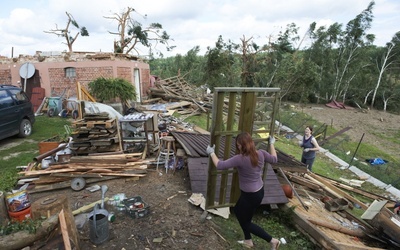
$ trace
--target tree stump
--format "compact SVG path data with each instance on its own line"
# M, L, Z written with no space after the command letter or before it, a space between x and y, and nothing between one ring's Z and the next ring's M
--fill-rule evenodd
M68 199L66 195L59 194L55 195L51 195L40 199L32 203L31 207L32 213L32 219L38 219L43 217L48 218L54 215L57 215L62 210L64 211L65 219L67 226L69 236L72 243L76 248L78 250L80 249L79 239L74 217L71 210L69 206ZM61 233L61 228L58 228L60 233Z

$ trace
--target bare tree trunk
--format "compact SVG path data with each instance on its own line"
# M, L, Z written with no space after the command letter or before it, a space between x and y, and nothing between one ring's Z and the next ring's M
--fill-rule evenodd
M386 113L387 105L390 98L391 100L392 96L391 96L387 98L385 98L385 93L383 93L382 99L383 97L384 107L383 109Z
M367 100L369 96L372 92L374 90L370 90L366 95L364 99L364 106L367 102Z
M372 109L374 105L377 91L380 85L382 78L383 74L387 68L392 63L387 63L388 59L393 56L389 54L391 53L391 52L395 45L396 44L391 44L388 46L388 50L385 56L384 57L383 63L381 67L380 69L379 67L379 75L377 83L374 90L372 99L370 107Z

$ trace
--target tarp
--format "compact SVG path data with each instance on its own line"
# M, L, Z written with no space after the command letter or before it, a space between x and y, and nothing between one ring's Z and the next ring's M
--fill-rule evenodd
M331 103L324 104L327 106L331 108L340 109L353 109L352 107L348 106L347 107L344 103L335 101L334 99L333 101L329 102Z
M387 163L389 161L384 160L380 158L374 158L372 159L366 159L366 161L372 165L382 165Z

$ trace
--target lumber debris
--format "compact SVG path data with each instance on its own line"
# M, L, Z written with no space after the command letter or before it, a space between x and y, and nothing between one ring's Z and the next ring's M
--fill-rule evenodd
M42 192L71 187L71 180L78 177L87 179L85 183L93 183L118 178L141 178L146 176L147 172L147 167L151 162L140 158L142 154L126 154L126 155L118 153L114 155L109 154L105 155L100 154L88 156L75 156L71 157L69 162L57 163L51 163L48 168L38 170L20 171L19 183L26 183L31 184L35 187L29 189L29 193Z

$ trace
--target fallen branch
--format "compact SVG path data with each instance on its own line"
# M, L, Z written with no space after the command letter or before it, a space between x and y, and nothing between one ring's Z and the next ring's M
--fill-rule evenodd
M41 223L41 226L37 229L35 233L30 233L26 231L20 231L9 235L1 236L0 239L0 249L5 250L17 249L21 249L32 244L36 241L41 239L47 236L51 232L55 229L58 224L58 214L55 214L47 219Z
M210 227L220 238L226 242L226 238L225 240L224 237L220 234L212 227L210 225Z

